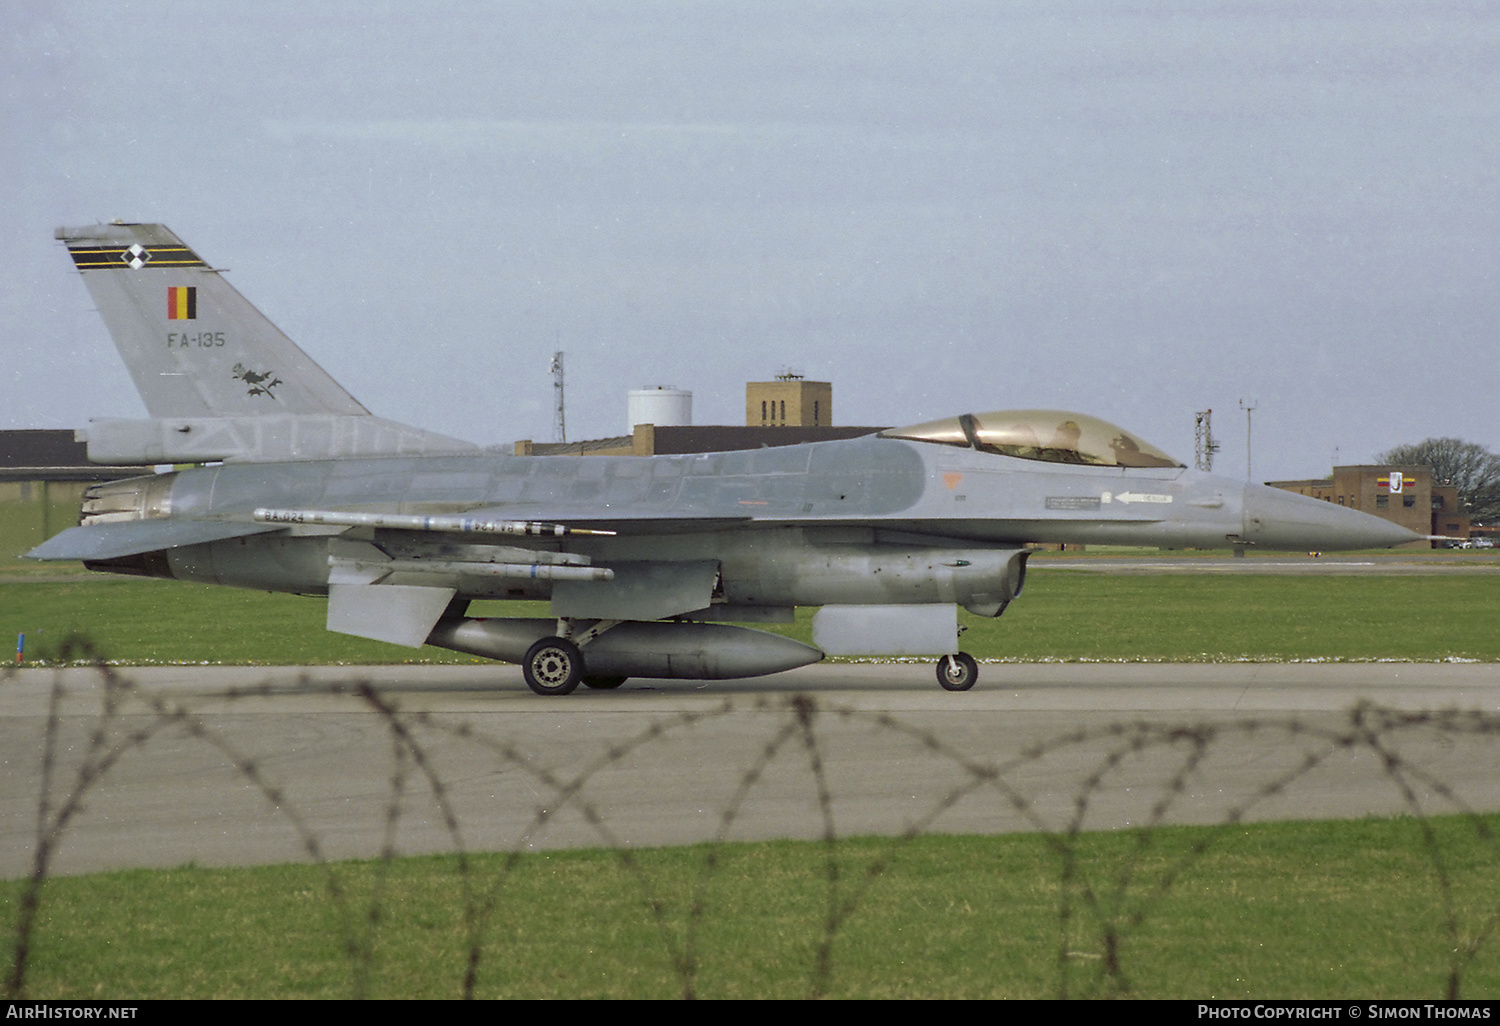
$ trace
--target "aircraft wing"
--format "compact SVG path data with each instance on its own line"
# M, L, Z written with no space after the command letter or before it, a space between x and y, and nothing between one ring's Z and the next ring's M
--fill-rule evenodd
M135 520L75 527L61 532L26 554L27 558L42 560L65 560L102 561L149 552L281 530L283 525L211 520L157 519L153 520Z

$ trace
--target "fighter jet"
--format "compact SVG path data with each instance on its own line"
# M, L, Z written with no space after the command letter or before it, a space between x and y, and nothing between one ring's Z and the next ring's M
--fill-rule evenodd
M327 629L411 647L427 644L520 664L529 687L543 696L617 687L628 677L721 679L774 673L836 655L933 655L941 687L962 692L977 681L976 661L959 649L957 609L996 618L1022 593L1031 546L1042 543L1319 550L1392 546L1420 536L1376 517L1272 488L1197 472L1130 432L1081 413L1038 409L967 413L857 438L746 451L647 457L518 457L374 417L176 236L162 225L114 223L58 230L145 402L148 420L94 420L81 434L95 462L194 466L95 486L85 493L79 523L28 553L41 560L80 560L93 570L327 597ZM470 602L497 599L549 601L547 618L469 616ZM796 607L818 607L811 646L741 624L790 622Z

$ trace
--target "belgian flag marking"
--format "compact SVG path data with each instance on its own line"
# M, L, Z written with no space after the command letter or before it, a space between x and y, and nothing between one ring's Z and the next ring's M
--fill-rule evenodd
M196 319L196 287L168 287L168 320L189 320Z

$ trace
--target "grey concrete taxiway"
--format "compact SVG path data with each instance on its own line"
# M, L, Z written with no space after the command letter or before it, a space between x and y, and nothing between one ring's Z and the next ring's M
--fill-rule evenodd
M0 877L31 872L39 836L55 836L48 871L67 873L142 866L228 865L455 850L500 850L836 835L1117 828L1146 824L1500 809L1500 664L984 664L977 688L957 695L938 689L930 664L822 665L756 680L717 682L630 681L620 690L540 699L511 667L226 668L180 667L122 670L116 687L97 670L22 670L0 679Z

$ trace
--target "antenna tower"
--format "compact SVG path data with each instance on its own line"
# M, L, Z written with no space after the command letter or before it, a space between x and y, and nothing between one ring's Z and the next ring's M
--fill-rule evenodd
M1255 399L1246 400L1242 398L1239 402L1240 408L1245 411L1247 422L1246 447L1247 480L1253 480L1252 447L1252 415L1259 405Z
M553 427L554 442L566 442L565 407L564 351L555 351L550 368L552 374L555 403Z
M1195 413L1195 464L1198 470L1211 471L1214 455L1220 450L1220 445L1213 437L1211 429L1211 417L1212 409Z

